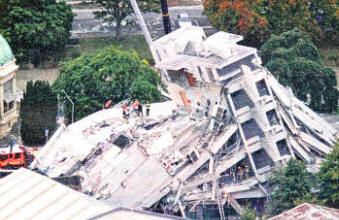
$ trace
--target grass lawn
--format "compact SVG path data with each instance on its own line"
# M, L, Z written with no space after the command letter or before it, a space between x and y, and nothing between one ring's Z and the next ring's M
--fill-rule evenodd
M124 36L119 40L117 40L113 37L103 37L87 38L83 38L79 39L79 43L74 46L65 48L65 52L62 55L62 60L67 61L75 58L85 53L89 53L97 51L103 48L108 46L113 45L122 50L135 50L139 55L140 59L146 59L152 64L154 63L153 59L145 39L143 35L133 35L131 36Z
M139 55L140 59L146 59L151 63L149 64L154 64L152 57L144 36L140 35L134 35L132 36L123 36L121 40L117 40L113 37L103 37L87 38L83 38L79 39L79 43L71 47L67 47L61 55L61 61L68 61L73 59L85 53L89 53L97 51L103 48L108 46L113 45L123 50L135 50ZM17 74L17 85L21 90L25 90L26 84L29 80L48 80L52 84L57 77L57 68L50 68L46 69L42 68L35 68L32 70L28 70L20 69Z

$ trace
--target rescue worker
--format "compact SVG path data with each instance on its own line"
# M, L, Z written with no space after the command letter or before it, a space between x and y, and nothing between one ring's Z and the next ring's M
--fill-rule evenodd
M146 104L146 116L149 116L150 112L150 103L147 99Z
M12 153L12 150L14 146L16 141L15 140L14 136L12 134L10 137L10 153Z
M245 179L248 179L249 178L249 174L250 170L248 165L245 165L245 172L244 173Z
M112 100L110 100L106 102L104 106L104 109L106 109L110 108L111 103L112 105Z
M128 111L128 107L126 103L124 103L122 108L123 118L124 119L126 123L128 123L128 119L129 115Z
M138 103L135 102L131 102L131 108L134 114L137 115L137 111L138 111L136 104Z
M240 182L243 180L243 170L241 166L239 166L238 169L237 173L237 177Z
M139 115L144 116L143 113L143 108L142 104L138 101L138 106L137 104L138 112L138 117L139 117L141 116Z

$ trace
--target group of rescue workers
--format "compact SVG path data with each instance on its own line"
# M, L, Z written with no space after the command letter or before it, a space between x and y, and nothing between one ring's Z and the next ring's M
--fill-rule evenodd
M142 102L141 104L137 98L135 101L130 103L129 105L126 103L123 104L122 109L123 117L126 123L128 123L129 118L131 114L133 114L138 117L144 116L143 109L143 107ZM146 106L145 104L146 110L146 116L149 116L150 112L150 105L149 101L146 101Z
M236 177L236 181L240 181L239 182L243 181L244 178L247 179L249 178L249 174L250 170L248 165L243 166L245 167L240 166L237 168Z
M139 117L144 116L143 110L143 106L141 102L137 99L133 102L132 100L130 103L125 102L122 106L122 116L126 123L128 123L129 117L132 115ZM150 114L150 102L148 101L147 100L145 105L146 109L146 116L149 116ZM109 108L112 103L112 100L110 100L105 104L104 108L106 109Z

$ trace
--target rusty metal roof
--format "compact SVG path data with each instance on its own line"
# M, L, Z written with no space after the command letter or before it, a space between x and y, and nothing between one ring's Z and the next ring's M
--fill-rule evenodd
M312 220L330 220L339 219L339 209L335 209L317 205L306 203L304 203L296 207L271 218L268 220L305 220L303 219Z

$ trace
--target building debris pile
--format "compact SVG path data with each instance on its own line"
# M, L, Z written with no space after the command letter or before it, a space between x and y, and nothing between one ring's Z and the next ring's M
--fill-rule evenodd
M65 128L61 126L32 165L51 177L80 176L84 179L81 184L81 191L103 201L114 207L123 207L137 209L145 208L168 213L180 213L184 217L194 212L201 216L201 206L214 205L219 211L219 219L225 219L224 208L226 204L231 205L238 213L242 213L241 200L265 198L269 197L268 178L273 168L282 166L291 158L299 158L307 162L309 170L317 171L320 161L331 151L336 139L337 131L293 95L291 91L280 85L270 72L261 66L261 61L254 48L237 45L242 36L222 32L206 37L202 28L192 26L179 29L155 41L154 46L161 61L157 66L167 83L171 101L152 104L150 117L131 117L127 124L122 116L122 109L121 105L95 113Z

